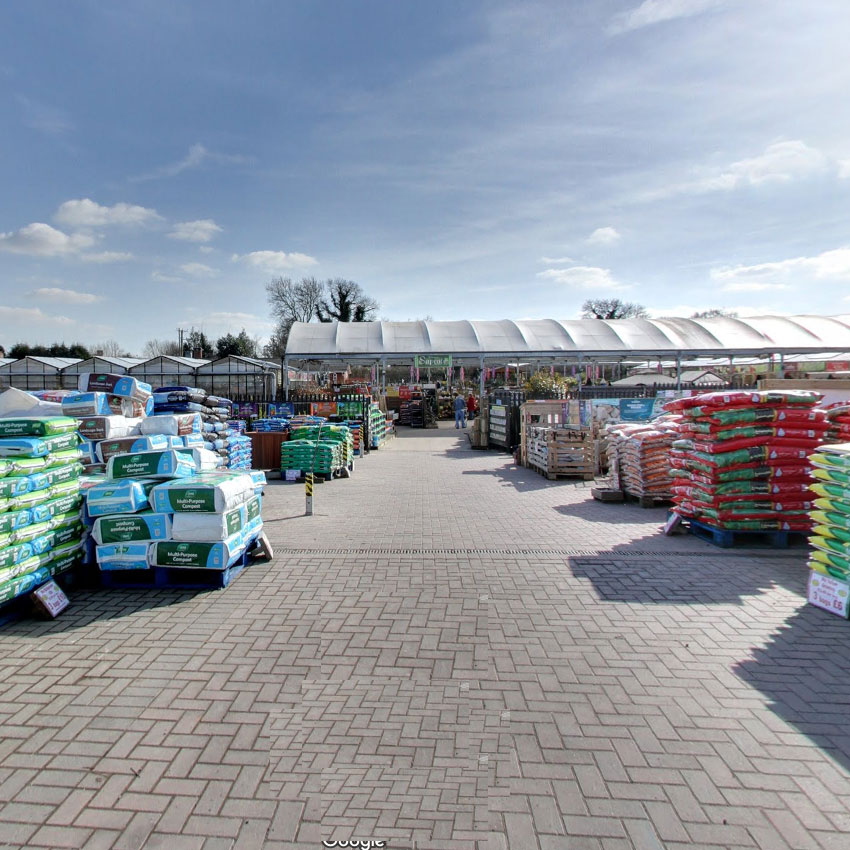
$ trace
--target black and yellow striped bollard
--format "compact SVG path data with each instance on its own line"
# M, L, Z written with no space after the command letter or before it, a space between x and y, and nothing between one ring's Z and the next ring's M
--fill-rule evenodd
M305 475L306 501L306 506L305 515L309 516L313 515L313 496L314 476L312 472L307 472Z

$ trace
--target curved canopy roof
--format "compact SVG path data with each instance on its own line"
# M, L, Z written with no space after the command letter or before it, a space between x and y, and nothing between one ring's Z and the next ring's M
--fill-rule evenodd
M285 357L289 360L309 360L407 358L419 354L450 354L460 358L477 359L481 356L565 357L571 354L589 356L724 355L850 351L850 315L834 316L803 315L799 316L768 316L744 319L732 318L687 319L683 318L604 320L590 319L568 320L435 321L347 323L294 323L290 333Z

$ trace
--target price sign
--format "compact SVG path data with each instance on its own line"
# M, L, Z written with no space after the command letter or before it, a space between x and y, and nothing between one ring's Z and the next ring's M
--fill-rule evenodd
M810 572L807 598L810 603L847 619L850 606L850 585L846 583L814 571Z
M69 601L67 597L55 581L51 580L38 587L31 595L38 607L54 618L69 606Z

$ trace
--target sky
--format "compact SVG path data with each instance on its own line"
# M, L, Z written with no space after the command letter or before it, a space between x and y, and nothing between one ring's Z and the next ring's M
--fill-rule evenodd
M719 307L749 314L850 314L850 3L844 0L560 0L553 2L347 0L46 2L0 4L0 344L82 341L90 346L111 338L134 355L152 338L177 340L177 328L200 328L211 338L244 329L264 340L273 328L264 286L274 276L354 279L379 302L381 319L576 319L585 299L616 297L645 305L655 317Z

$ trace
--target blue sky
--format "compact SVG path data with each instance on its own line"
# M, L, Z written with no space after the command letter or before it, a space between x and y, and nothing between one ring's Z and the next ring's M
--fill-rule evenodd
M619 297L644 304L656 315L688 315L695 310L723 306L747 315L766 313L850 313L850 4L845 0L563 0L555 2L368 2L66 2L31 1L0 6L0 343L114 339L136 354L150 338L176 337L176 327L200 326L212 337L244 327L263 338L271 331L264 286L275 275L352 278L381 303L381 317L393 319L575 318L587 297Z

